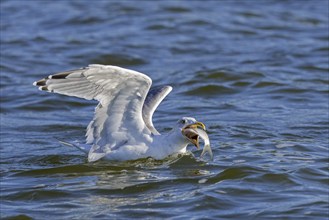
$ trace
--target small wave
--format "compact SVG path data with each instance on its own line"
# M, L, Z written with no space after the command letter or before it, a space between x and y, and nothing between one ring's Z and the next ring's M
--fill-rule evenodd
M273 87L279 87L284 85L284 84L276 82L270 81L262 81L258 82L254 85L253 86L254 88L258 88Z
M207 85L205 86L201 86L194 89L188 91L184 93L184 94L192 96L214 96L232 94L237 92L235 89L227 87L228 86L218 85Z
M191 10L185 7L177 6L173 6L169 7L165 7L162 9L168 12L175 13L186 13L191 11Z
M53 199L66 197L70 197L71 195L71 193L66 192L62 190L50 190L40 189L38 190L35 189L31 190L22 192L18 192L7 195L3 197L3 199L15 201L31 201L35 200L40 201Z
M145 64L148 62L143 59L139 57L134 57L129 55L119 54L104 54L91 60L90 63L94 63L106 65L116 65L120 66L135 65L140 65Z
M211 184L223 181L223 180L234 179L241 179L246 177L263 171L258 168L243 166L239 167L230 167L221 172L214 176L210 178L209 178L208 182Z
M19 220L17 219L24 220L33 220L33 218L28 215L23 214L19 214L17 215L1 216L3 220Z

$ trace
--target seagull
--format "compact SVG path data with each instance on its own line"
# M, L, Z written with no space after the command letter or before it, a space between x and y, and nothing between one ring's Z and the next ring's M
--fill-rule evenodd
M209 144L209 139L205 132L206 128L204 124L191 117L184 117L177 121L173 127L168 133L160 134L153 124L152 117L155 110L162 101L172 90L172 86L159 86L151 87L152 83L151 78L144 74L136 71L109 65L91 64L86 67L74 70L54 74L33 83L39 90L82 98L89 100L95 99L99 102L95 110L94 117L87 127L85 143L59 141L63 144L75 147L84 152L88 155L88 162L94 162L103 159L120 161L133 160L151 157L158 160L163 159L171 155L182 153L186 153L188 144L192 143L199 149L199 136ZM210 145L204 148L212 156Z

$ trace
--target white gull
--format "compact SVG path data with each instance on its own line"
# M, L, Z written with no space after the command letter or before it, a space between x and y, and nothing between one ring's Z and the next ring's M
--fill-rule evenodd
M184 117L177 122L171 131L161 135L155 128L152 121L153 113L161 102L172 90L172 86L160 86L151 88L152 80L146 75L136 71L130 70L115 66L106 65L92 64L87 67L75 70L58 73L35 82L34 85L45 91L83 98L90 100L94 99L100 101L95 110L94 118L87 127L86 140L85 144L74 142L72 143L61 141L64 144L78 148L87 154L89 162L93 162L102 158L112 160L133 160L141 158L152 157L156 159L162 159L170 155L177 153L185 153L187 145L192 142L199 149L199 136L203 139L206 144L203 150L208 152L212 159L212 153L210 147L209 139L205 132L205 125L191 117Z

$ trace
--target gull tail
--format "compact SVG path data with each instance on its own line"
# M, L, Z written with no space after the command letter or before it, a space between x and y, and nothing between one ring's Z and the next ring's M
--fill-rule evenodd
M56 138L59 142L60 143L63 145L71 147L74 147L88 155L89 151L91 147L90 145L78 143L79 142L69 142L61 140L57 138Z

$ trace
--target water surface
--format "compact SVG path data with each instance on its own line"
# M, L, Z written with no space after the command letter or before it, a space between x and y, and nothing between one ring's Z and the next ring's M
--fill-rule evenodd
M1 204L0 208L1 218L14 219L121 219L135 218L154 219L168 218L181 219L327 219L329 207L328 183L329 87L328 1L137 1L41 1L1 0L1 91ZM171 85L175 89L160 106L154 117L155 126L162 132L168 131L181 116L193 116L207 125L214 154L214 162L199 159L201 151L189 146L190 154L159 161L148 159L119 163L102 161L90 164L80 152L60 145L55 138L83 141L85 129L91 118L96 102L37 91L31 84L36 80L57 72L86 66L91 63L118 65L145 73L151 77L155 85Z

